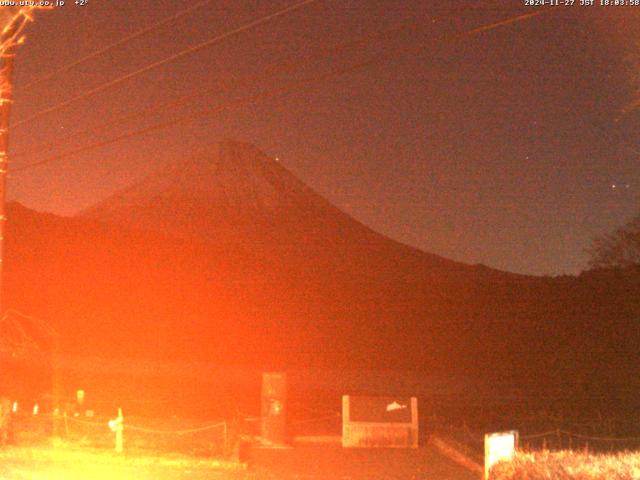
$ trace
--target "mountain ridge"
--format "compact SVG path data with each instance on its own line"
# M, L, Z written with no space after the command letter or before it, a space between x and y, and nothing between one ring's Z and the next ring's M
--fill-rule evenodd
M247 242L250 249L259 241L291 246L301 242L309 243L320 238L350 231L358 242L380 245L386 243L416 255L425 255L436 265L442 265L446 268L475 269L522 277L528 276L498 270L482 265L470 265L445 258L402 243L376 231L336 207L302 182L277 161L249 143L226 139L212 145L213 152L202 152L149 175L144 179L79 213L79 217L136 228L166 233L187 238L197 237L224 242ZM326 241L315 249L316 255L326 245Z

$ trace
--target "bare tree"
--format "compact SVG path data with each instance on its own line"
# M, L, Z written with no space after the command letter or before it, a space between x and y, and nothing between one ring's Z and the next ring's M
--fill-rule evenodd
M611 233L598 237L594 240L590 249L588 250L590 254L589 267L593 269L598 268L623 268L633 266L640 266L640 212L628 222Z

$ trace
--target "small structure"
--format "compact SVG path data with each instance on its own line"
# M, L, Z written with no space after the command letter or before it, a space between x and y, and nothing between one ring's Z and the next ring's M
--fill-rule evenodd
M373 447L418 448L418 409L416 397L382 397L352 396L344 395L342 399L342 416L343 420L342 435L342 447Z
M286 438L286 416L287 378L285 373L279 372L263 373L262 380L261 424L261 436L264 443L268 445L284 445Z

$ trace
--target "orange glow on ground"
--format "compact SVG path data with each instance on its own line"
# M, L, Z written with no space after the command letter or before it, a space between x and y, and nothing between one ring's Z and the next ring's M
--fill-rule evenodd
M188 474L193 474L193 478L206 478L215 474L218 479L222 471L243 470L243 465L209 459L194 458L180 455L155 456L139 455L118 455L112 451L86 448L81 449L61 443L36 447L9 448L0 452L0 477L5 478L28 478L34 480L78 480L82 479L103 480L132 480L190 478Z

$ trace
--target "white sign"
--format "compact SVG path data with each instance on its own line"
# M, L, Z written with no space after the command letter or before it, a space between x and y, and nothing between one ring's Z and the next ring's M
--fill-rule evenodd
M485 435L485 479L489 479L489 476L491 467L500 461L511 461L517 447L518 431L509 431L507 432L503 432L488 434Z

